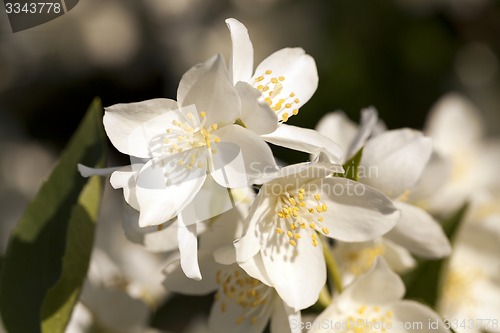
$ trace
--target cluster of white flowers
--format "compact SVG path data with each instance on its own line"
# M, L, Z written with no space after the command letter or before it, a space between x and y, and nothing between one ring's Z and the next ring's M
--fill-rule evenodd
M131 157L131 165L114 171L111 176L112 187L122 189L127 206L125 232L130 239L155 252L178 251L178 259L166 264L164 285L167 290L192 295L215 293L209 324L209 332L262 332L269 324L271 332L322 332L449 331L441 317L428 306L404 299L405 287L397 273L409 272L416 264L415 257L438 259L451 255L451 246L442 228L433 216L444 209L440 201L448 190L457 200L446 199L446 210L458 209L465 199L455 188L445 186L448 170L446 133L440 136L431 129L426 133L411 129L387 130L372 107L362 111L360 126L356 125L340 112L327 114L314 130L285 124L313 95L319 85L315 61L300 48L285 48L270 55L254 69L252 44L245 26L235 19L226 19L232 42L232 52L228 67L219 54L189 69L180 80L176 100L158 99L128 104L117 104L106 109L104 119L106 133L115 147ZM268 143L311 154L311 161L285 166L278 165ZM301 311L315 304L323 306L324 310L310 326L301 320Z

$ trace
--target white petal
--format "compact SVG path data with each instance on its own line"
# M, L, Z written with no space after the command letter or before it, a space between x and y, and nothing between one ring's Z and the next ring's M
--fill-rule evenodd
M122 167L101 168L92 168L79 163L78 162L77 167L77 168L82 177L86 178L92 176L107 176L114 172L115 171L122 169Z
M238 237L240 237L243 229L243 220L246 215L242 215L242 211L244 211L241 206L249 205L249 203L243 203L238 206L201 224L202 225L206 225L206 230L200 235L200 250L211 252L223 246L229 246L233 247L233 241Z
M177 164L178 159L186 160L192 152L185 152L161 159L153 159L144 165L137 178L136 195L139 206L140 215L139 224L142 227L161 224L169 220L180 213L181 210L188 205L198 192L204 183L206 176L206 170L202 168L194 168L190 171L184 166Z
M281 124L273 133L264 135L262 136L266 141L276 145L304 152L312 154L318 154L322 152L326 153L332 162L335 163L340 164L344 157L344 153L338 144L314 130L289 125Z
M450 179L452 168L451 159L443 157L434 150L429 161L423 171L422 175L414 188L410 191L409 202L420 202L425 203L434 194Z
M245 201L245 194L250 191L247 187L237 190L244 194L240 196L233 195L233 192L220 185L208 174L202 187L198 191L193 199L184 209L193 212L192 223L198 223L213 218L230 210L241 204Z
M261 92L247 83L245 82L237 82L236 87L239 94L241 102L241 111L240 118L248 129L260 135L272 133L278 127L278 119L276 113L272 111L268 104L261 99Z
M242 237L234 243L238 262L245 262L257 254L261 247L262 228L263 228L261 221L271 218L271 214L275 213L271 209L270 199L263 194L259 193L255 199L250 209L248 216L245 220L244 225L244 229Z
M236 255L234 246L229 245L219 248L213 252L213 255L216 262L224 265L228 265L235 264L237 260L236 259Z
M497 176L498 172L497 166L500 164L500 138L495 139L483 140L477 149L477 163L473 164L471 162L472 175L468 175L472 181L474 186L481 186L492 190L500 188L500 177Z
M308 332L309 333L324 333L328 332L328 333L332 332L333 328L334 328L336 323L342 323L340 318L341 318L345 315L339 311L335 302L328 306L325 310L318 315L312 324L312 326Z
M378 114L375 108L371 107L361 111L361 118L359 127L346 116L344 112L340 111L333 112L326 115L322 118L316 127L317 131L338 143L345 152L345 158L349 159L365 145L366 141L373 131L378 119Z
M401 279L398 275L391 271L387 264L382 258L378 257L372 267L368 272L357 279L342 292L338 299L338 306L345 312L358 308L359 305L368 305L380 306L393 304L401 299L405 292L405 287Z
M105 285L109 281L121 276L120 267L112 259L109 254L100 248L96 247L92 252L92 259L90 263L87 277L89 282L95 285Z
M301 317L300 311L295 311L280 300L280 299L276 299L273 314L272 312L270 331L272 333L302 333L302 330L300 329Z
M188 279L182 270L179 259L168 264L164 270L165 278L163 282L163 285L167 290L188 295L205 295L217 289L217 285L215 277L218 270L221 269L221 265L217 264L213 259L211 252L200 252L199 256L200 262L200 270L204 278L201 280Z
M177 95L178 102L183 108L194 105L199 113L206 112L206 121L207 127L217 123L219 127L233 123L238 118L240 111L240 102L238 94L230 79L223 59L220 55L216 55L208 60L204 63L194 66L184 74L179 84Z
M358 127L356 123L349 119L345 113L341 111L337 111L326 114L322 117L316 126L316 130L323 135L327 137L338 144L345 151L347 151L351 145L358 131Z
M385 237L406 248L411 252L419 256L430 258L440 258L448 256L451 252L451 246L440 224L436 221L425 211L417 207L401 202L395 201L396 206L401 212L401 218L397 224Z
M112 187L116 189L123 188L123 193L125 201L132 207L137 210L139 210L139 204L137 200L136 193L136 179L140 171L144 166L144 164L132 164L134 165L124 167L112 173L110 180Z
M340 165L332 164L329 162L326 164L322 162L302 162L284 167L273 173L266 173L262 179L264 183L260 191L267 193L269 195L279 195L284 193L285 189L289 189L293 187L300 188L303 184L315 179L328 177L335 173L343 173L344 169Z
M223 186L234 188L240 188L245 187L253 183L262 176L263 173L278 170L274 157L270 148L261 138L254 133L238 125L230 125L219 129L213 133L220 137L221 141L218 145L220 148L217 153L213 155L216 169L212 174L215 180Z
M150 312L148 305L141 301L133 298L123 291L118 289L114 289L98 285L92 285L87 282L83 289L81 298L83 303L87 305L94 315L93 319L101 325L109 330L119 332L136 332L140 331L146 326Z
M229 72L234 84L235 84L239 81L249 81L252 75L253 67L253 47L248 34L247 28L239 21L233 18L230 18L225 21L230 31L232 44L232 52L229 67Z
M372 133L377 123L378 119L378 114L375 108L371 107L361 111L361 116L360 125L358 130L350 145L348 150L346 152L346 158L350 158L356 154L365 144L368 138Z
M404 300L393 306L393 320L397 322L406 324L404 332L417 333L417 332L430 331L438 333L448 333L451 331L445 328L445 324L438 314L436 313L428 307L414 301ZM435 326L429 327L429 325L437 325Z
M313 246L311 240L311 232L306 228L302 234L303 239L299 239L295 246L290 245L286 236L277 234L273 229L268 236L267 244L261 251L264 265L274 288L286 304L297 311L308 307L312 305L317 301L320 292L326 281L326 267L324 259L322 246Z
M212 151L217 151L211 155L212 161L211 159L212 164L210 168L210 175L218 185L224 188L244 188L250 186L252 183L250 176L247 172L243 154L239 145L228 141L212 144ZM240 127L235 125L231 126Z
M123 226L125 234L128 240L142 245L150 252L166 252L174 250L178 248L177 237L177 224L176 220L171 223L168 222L164 225L140 228L138 223L139 217L139 212L126 204L124 210Z
M306 191L317 192L321 193L321 199L327 206L327 211L322 213L324 217L322 224L329 229L328 237L350 242L360 242L370 240L380 236L386 233L395 226L399 218L400 214L389 198L379 191L363 184L345 178L337 177L322 179L307 184ZM319 231L321 231L321 226L317 224Z
M383 258L385 259L392 270L399 274L403 274L416 267L417 263L415 259L411 255L407 249L394 243L384 237L383 238L384 251Z
M239 265L247 274L256 279L260 281L267 286L271 286L272 282L267 273L262 259L262 255L258 254L248 260L244 262L240 262Z
M65 330L65 333L82 333L89 332L93 324L93 315L91 311L80 301L75 305L72 315L71 313L71 318ZM3 325L0 318L0 331L5 332Z
M185 211L178 215L178 228L177 233L180 256L180 263L183 271L187 277L196 280L201 280L201 274L198 262L198 251L197 228L197 223L192 223L191 218L192 213L188 211Z
M433 145L437 148L439 152L447 154L460 153L460 150L465 146L471 145L483 135L483 125L480 118L480 112L471 102L460 95L452 93L443 97L432 107L427 122L425 133L433 138Z
M138 157L145 158L154 156L156 143L156 138L163 138L167 126L174 120L179 120L180 114L178 111L178 105L176 101L167 99L154 99L141 102L125 104L117 104L105 109L105 114L103 120L104 127L109 138L115 147L122 153Z
M316 90L318 85L318 75L316 65L314 60L311 56L307 55L303 49L299 48L284 48L272 54L261 62L256 69L253 79L264 74L267 70L271 70L273 78L282 76L286 79L282 82L283 88L280 94L274 97L278 99L282 98L285 99L293 92L300 103L294 104L294 108L298 109L310 99Z
M411 189L418 181L430 157L432 150L432 144L430 139L423 136L421 132L409 129L403 129L389 131L379 135L368 141L363 151L363 155L361 163L360 181L370 185L382 191L392 198L396 198L403 194L406 190Z

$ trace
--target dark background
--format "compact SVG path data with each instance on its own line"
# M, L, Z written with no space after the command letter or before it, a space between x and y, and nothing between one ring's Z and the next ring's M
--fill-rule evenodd
M360 108L374 105L389 128L408 126L421 128L428 110L442 95L450 91L462 92L476 103L490 119L497 120L499 107L497 63L500 50L500 9L499 1L475 1L469 7L467 1L420 1L418 6L409 4L410 0L376 1L325 1L285 0L246 2L242 1L187 1L180 7L172 1L101 1L83 1L62 17L41 26L17 33L11 33L5 14L1 13L0 49L0 110L20 126L28 136L58 149L62 147L75 128L93 97L100 96L104 105L142 100L157 97L175 98L176 85L185 70L216 52L228 53L230 41L224 22L225 17L235 17L247 25L256 51L256 64L271 52L286 46L301 46L316 59L320 78L320 86L314 97L290 123L312 128L324 112L343 109L356 121ZM460 72L476 72L479 83Z

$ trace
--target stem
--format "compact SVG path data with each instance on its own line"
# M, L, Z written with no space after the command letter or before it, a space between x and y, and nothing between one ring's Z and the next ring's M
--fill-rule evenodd
M328 291L328 287L327 289L325 285L325 287L323 287L319 295L318 303L323 307L325 308L332 303L332 299Z
M334 257L330 249L325 240L322 241L324 255L327 266L328 274L329 276L332 280L336 290L340 293L343 291L343 287L341 278L339 270Z

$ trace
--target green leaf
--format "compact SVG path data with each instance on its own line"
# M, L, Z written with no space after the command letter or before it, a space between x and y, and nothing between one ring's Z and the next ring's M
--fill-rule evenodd
M102 125L102 108L97 98L91 105L86 115L62 155L59 162L32 202L28 206L13 232L3 261L0 282L0 311L6 330L10 333L34 333L41 332L41 309L47 291L61 278L63 258L66 251L66 239L70 220L72 225L79 222L74 216L81 212L81 206L89 208L90 202L82 203L80 194L87 180L81 177L77 170L77 162L92 166L99 166L104 161L107 142ZM86 237L81 251L91 251L92 241ZM70 226L70 234L74 236L74 226ZM79 261L80 264L87 266L88 262ZM79 274L84 269L79 266ZM68 254L75 250L68 249Z
M92 177L84 188L77 204L73 207L69 223L65 254L63 260L62 276L54 287L49 290L44 300L42 307L42 333L64 333L66 327L68 323L84 282L90 260L95 228L95 224L97 220L103 187L103 181L101 177Z
M363 148L361 148L358 152L347 161L345 162L343 166L344 170L344 174L341 174L341 176L355 181L358 181L359 177L358 171L360 163L362 158L363 152Z
M446 261L446 259L440 259L442 260L428 261L420 260L416 269L405 276L404 279L407 291L406 293L406 297L418 300L434 308L439 297L440 277L443 265ZM443 229L450 240L452 240L467 210L468 205L467 204L462 207L454 214L449 218L442 222Z

